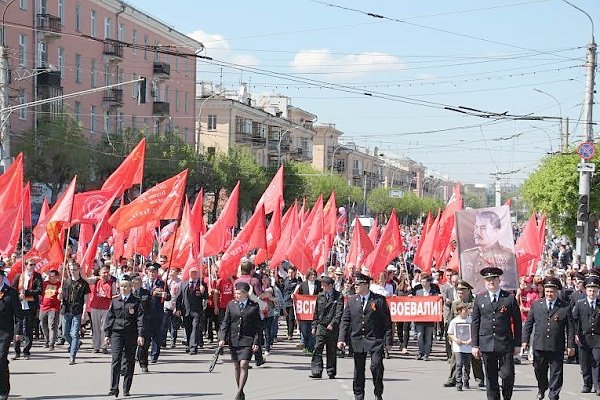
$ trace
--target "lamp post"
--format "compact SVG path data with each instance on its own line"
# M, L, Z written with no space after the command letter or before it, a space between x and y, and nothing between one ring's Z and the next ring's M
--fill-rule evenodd
M533 89L537 92L543 94L551 98L555 101L558 106L560 115L560 143L559 152L563 153L567 149L568 145L568 118L565 120L563 116L562 108L561 104L556 97L545 91L535 88Z
M334 169L335 155L337 151L345 145L341 144L334 149L332 153L331 168L331 174L335 173L334 172Z
M199 107L198 118L198 128L196 131L195 146L195 150L196 154L200 154L200 138L202 122L202 109L205 104L208 100L217 96L219 96L224 93L223 92L219 92L211 95L202 101Z
M294 129L300 128L302 126L292 126L279 135L278 148L278 169L281 165L281 146L282 140L287 133Z

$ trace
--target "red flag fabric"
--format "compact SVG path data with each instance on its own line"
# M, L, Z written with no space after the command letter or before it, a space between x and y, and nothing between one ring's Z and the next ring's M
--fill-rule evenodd
M337 220L336 225L337 234L340 235L346 231L347 227L348 220L348 216L346 212L345 214L341 215L340 216Z
M378 242L380 234L380 230L378 222L378 218L376 217L373 225L370 229L368 235L373 245L376 245Z
M256 255L254 259L254 264L258 265L264 262L273 255L276 249L279 240L281 236L282 226L281 207L276 207L272 215L271 220L266 230L266 242L267 244L266 249L260 249ZM289 215L289 209L288 211L285 216Z
M284 177L283 179L284 167L282 164L256 205L255 211L259 209L260 206L264 204L266 214L273 213L277 207L281 209L284 205L283 196Z
M512 198L508 198L504 204L505 205L510 206L508 207L512 207Z
M177 235L170 238L168 242L161 248L161 254L167 256L169 266L184 267L188 261L190 248L191 249L193 257L197 257L199 250L199 238L193 226L190 208L188 201L186 199L180 225L177 230Z
M194 255L191 246L188 250L188 257L185 263L183 270L183 274L182 279L185 281L189 279L189 272L192 267L195 267L199 269L202 276L202 270L201 266L200 257Z
M202 187L196 198L193 206L191 210L191 219L193 226L194 230L198 235L202 235L206 233L206 226L204 221L203 204L204 198L203 193L203 189Z
M93 271L94 267L94 260L96 256L100 242L100 235L104 219L103 219L98 223L84 254L81 262L81 266L83 270L83 276L90 276Z
M243 256L251 250L258 248L265 249L267 245L266 240L266 222L265 218L264 205L262 205L254 213L240 232L230 245L222 256L219 268L219 278L224 279L236 275L239 262Z
M24 227L32 227L32 223L31 200L31 188L30 181L26 183L23 193L23 221Z
M216 255L224 250L227 246L230 235L229 233L233 228L237 226L237 217L239 197L239 190L240 184L239 180L231 193L226 203L217 220L206 233L203 238L204 239L202 256L211 256Z
M346 261L347 264L352 264L356 266L358 271L360 269L369 255L374 249L373 244L369 238L364 228L360 222L358 217L355 217L354 226L352 237L350 243L349 252Z
M144 137L130 153L120 165L106 180L102 186L101 190L108 190L112 192L117 192L116 196L121 196L125 190L129 189L135 184L141 184L143 179L143 171L145 156L145 148L146 140Z
M441 218L441 213L438 209L438 213L433 223L426 233L423 239L418 248L413 261L422 271L426 272L430 272L432 263L433 256L434 246L437 236L440 218Z
M178 219L184 195L188 170L186 169L177 175L162 182L145 192L129 204L119 208L115 212L110 218L108 222L118 230L123 231L135 227L145 225L153 221L157 221L163 219Z
M141 225L130 229L123 255L127 258L131 258L136 254L148 255L152 250L154 239L154 231L158 224L158 221L151 221L145 225Z
M287 251L293 239L294 234L300 229L299 215L297 210L298 206L297 201L288 211L282 220L282 232L280 238L277 243L276 248L271 257L270 268L275 268L285 260Z
M439 222L437 235L434 246L433 258L439 263L442 254L446 248L451 238L451 233L454 228L455 220L455 212L462 210L463 204L462 196L460 192L460 184L456 184L454 188L454 192L447 204L440 218Z
M87 250L88 245L92 239L94 235L95 231L93 225L85 223L80 225L79 231L78 246L76 256L76 261L81 265L84 259L84 256Z
M515 246L515 252L517 263L517 269L519 276L524 276L529 274L530 265L530 261L538 258L541 254L541 249L539 241L539 232L535 213L532 213L520 236L517 240Z
M367 257L366 265L371 272L372 275L375 279L384 270L391 261L403 252L403 245L395 210L395 208L392 212L387 224L383 231L379 241L371 254Z
M23 194L22 190L24 183L24 176L23 155L21 152L13 162L0 177L0 214L7 210L18 207L20 207Z
M311 222L305 221L301 228L295 235L288 248L286 253L288 261L294 265L302 274L306 274L307 270L312 267L312 252L306 247L306 237L308 236L311 225Z
M177 221L173 221L164 226L160 231L160 232L158 236L158 240L159 244L165 243L165 242L169 241L174 234L177 228ZM186 202L187 204L187 199ZM184 209L185 211L185 206Z
M105 217L107 212L109 211L119 191L105 190L96 190L76 194L74 199L73 206L72 216L71 220L73 224L79 223L90 224L95 224Z
M335 196L335 192L332 192L323 210L323 235L336 235L337 231L337 209Z

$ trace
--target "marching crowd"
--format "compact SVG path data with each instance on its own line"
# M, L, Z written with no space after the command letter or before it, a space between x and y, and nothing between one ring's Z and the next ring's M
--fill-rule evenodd
M273 270L266 265L254 265L252 257L241 259L238 276L222 279L218 277L218 261L187 270L185 275L180 267L170 266L165 255L141 262L140 258L113 260L105 253L91 276L82 276L82 268L74 261L69 261L63 269L37 273L35 259L28 259L10 282L6 277L17 256L0 260L0 399L7 399L10 390L8 360L29 360L36 339L48 351L56 351L57 345L69 352L69 364L76 364L82 338L90 332L93 353L112 353L110 395L119 396L119 378L124 377L123 394L129 397L136 361L143 373L159 360L162 348L181 348L191 356L198 354L207 341L220 347L229 346L238 390L236 399L243 400L250 361L254 358L257 366L263 365L274 348L278 335L289 340L298 340L298 348L312 357L310 378L336 378L337 357L354 357L353 389L356 399L364 399L365 365L368 356L377 400L383 397L384 359L389 358L393 343L397 343L399 352L429 362L434 339L445 341L450 374L443 386L461 391L470 388L471 370L476 386L485 387L490 400L511 399L514 382L514 365L524 359L532 359L538 386L538 399L558 400L563 380L563 362L580 362L584 393L593 392L600 396L600 302L598 296L600 273L573 262L568 253L569 244L553 241L548 244L548 259L536 275L521 277L519 291L511 292L501 289L502 270L493 266L480 270L487 291L478 294L452 269L425 272L411 262L414 226L403 233L408 248L403 258L396 260L377 276L370 276L369 271L344 264L340 253L322 274L311 268L304 275L287 263ZM440 296L444 301L444 313L442 322L392 322L386 298L392 296ZM296 321L293 294L317 295L313 321ZM417 336L416 347L410 348L412 334ZM279 335L280 321L286 331ZM179 337L182 326L185 337Z

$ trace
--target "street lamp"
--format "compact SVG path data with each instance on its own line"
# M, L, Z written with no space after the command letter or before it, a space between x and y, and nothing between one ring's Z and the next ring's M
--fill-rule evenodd
M345 146L342 144L341 144L334 149L332 153L331 168L331 174L335 173L334 172L335 153L338 152L336 151Z
M543 94L551 98L555 101L559 108L560 118L560 146L559 150L561 153L565 151L568 146L568 119L565 121L562 110L561 104L556 97L547 92L540 89L534 88L536 92Z
M292 126L279 135L278 148L278 169L281 165L281 146L282 140L285 134L292 130L292 129L303 128L302 126Z
M213 94L209 96L201 102L201 103L199 107L198 118L198 128L196 131L195 146L195 150L196 154L200 154L200 137L202 122L202 114L201 116L202 109L206 102L210 99L223 94L225 92L221 91Z

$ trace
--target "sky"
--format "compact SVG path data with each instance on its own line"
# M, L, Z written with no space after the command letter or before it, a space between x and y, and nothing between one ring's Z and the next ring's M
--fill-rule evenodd
M198 63L197 80L218 84L235 91L241 83L248 83L252 98L259 99L268 93L289 96L293 105L318 115L318 123L333 123L344 133L340 140L374 149L388 157L408 157L423 164L429 172L462 182L490 184L493 180L490 174L500 171L503 185L518 185L537 168L543 158L559 149L560 117L569 118L569 144L575 146L582 140L583 126L581 122L584 96L586 46L592 38L592 24L586 15L561 0L485 0L359 1L355 0L233 1L175 0L166 7L163 0L128 0L131 4L204 44L203 54L214 60ZM556 117L542 120L520 120L483 118L448 110L467 107L487 112ZM600 26L600 0L568 0L583 10ZM600 120L595 106L593 121ZM594 136L600 130L594 125Z

